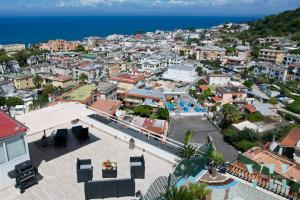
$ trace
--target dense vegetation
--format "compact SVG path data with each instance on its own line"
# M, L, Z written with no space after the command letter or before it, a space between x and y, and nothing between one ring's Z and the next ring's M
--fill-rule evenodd
M156 109L158 110L153 110L153 108L151 106L147 105L140 105L135 107L134 106L133 112L134 110L134 114L139 116L147 118L156 119L168 120L169 118L169 113L167 109L161 108Z
M0 64L2 64L10 61L14 58L8 56L6 52L2 49L0 51Z
M247 129L247 128L242 131L238 132L238 131L232 128L229 128L225 130L225 140L230 143L234 146L239 150L244 152L245 151L255 146L260 146L264 144L265 142L269 142L273 140L273 137L277 140L282 138L288 134L289 132L293 127L292 125L282 125L273 129L260 133L257 132L251 129Z
M291 36L293 40L300 42L300 8L299 8L295 10L286 11L276 15L272 15L249 23L250 27L251 28L247 31L242 32L239 37L247 41L254 41L256 38L260 37L264 37L272 35L275 36L285 36L289 35Z

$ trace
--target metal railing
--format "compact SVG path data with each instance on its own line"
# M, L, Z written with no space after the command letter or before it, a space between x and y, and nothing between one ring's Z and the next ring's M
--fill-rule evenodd
M101 111L88 106L85 106L88 108L92 110L98 114L99 115L105 118L118 124L133 130L141 133L149 138L154 138L152 139L158 140L165 144L167 144L173 146L177 148L181 148L185 145L182 143L167 137L166 135L162 135L138 126L127 121L120 119L118 119L114 116Z
M224 170L228 173L232 175L242 179L248 182L253 183L254 180L255 182L255 186L257 186L272 192L288 199L295 200L300 200L300 193L295 191L293 191L288 187L284 187L281 183L277 182L271 182L269 178L266 178L260 175L255 175L257 174L250 173L246 170L236 166L229 164L229 165L221 167L219 169Z

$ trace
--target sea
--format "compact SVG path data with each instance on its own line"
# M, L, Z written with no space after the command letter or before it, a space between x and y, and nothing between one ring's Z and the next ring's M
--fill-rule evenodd
M92 36L96 36L105 37L112 34L133 34L139 31L145 32L158 30L171 31L177 29L202 28L207 28L227 22L248 22L260 18L259 16L232 17L208 16L62 16L56 17L53 16L49 17L0 17L0 44L4 44L23 43L27 45L47 41L51 39L81 40L85 37Z

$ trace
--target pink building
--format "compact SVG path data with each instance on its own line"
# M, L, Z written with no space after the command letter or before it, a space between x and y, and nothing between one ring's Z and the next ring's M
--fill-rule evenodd
M221 102L222 105L229 103L242 103L246 102L247 95L248 94L241 89L242 88L230 86L225 86L227 87L218 87L216 90L216 96L212 99L217 102Z
M64 51L74 51L78 45L78 44L74 42L70 42L65 40L49 40L48 43L43 43L40 45L40 49L44 50L55 51L53 52Z

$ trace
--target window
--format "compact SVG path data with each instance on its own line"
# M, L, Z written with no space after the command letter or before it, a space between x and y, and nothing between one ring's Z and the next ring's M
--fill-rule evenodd
M23 155L26 154L25 142L24 141L23 135L19 136L17 136L9 139L4 143L6 143L6 147L8 156L8 159L11 160L18 157Z
M0 142L0 164L2 164L6 162L6 155L4 149L3 143Z

